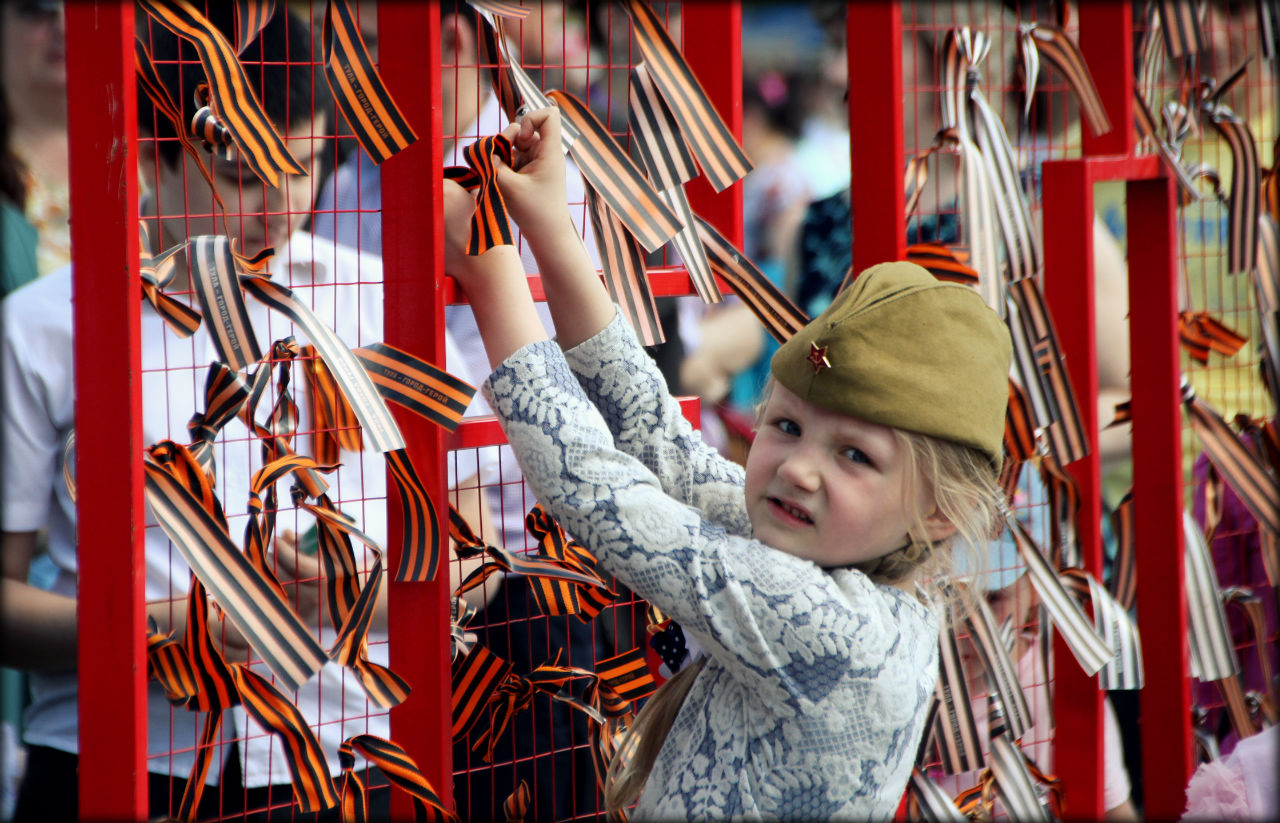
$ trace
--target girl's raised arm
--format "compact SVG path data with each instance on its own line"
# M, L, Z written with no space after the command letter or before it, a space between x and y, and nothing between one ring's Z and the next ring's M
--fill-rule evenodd
M452 180L444 180L445 247L445 270L457 279L467 295L491 365L495 367L524 346L548 339L538 315L518 253L513 246L496 246L479 256L470 256L466 251L471 216L475 209L475 199Z
M597 334L614 318L615 308L586 251L569 214L565 186L565 161L560 145L560 115L558 109L548 108L525 113L518 124L512 124L505 133L513 141L517 171L496 160L498 183L511 216L516 222L536 259L560 346L567 350Z

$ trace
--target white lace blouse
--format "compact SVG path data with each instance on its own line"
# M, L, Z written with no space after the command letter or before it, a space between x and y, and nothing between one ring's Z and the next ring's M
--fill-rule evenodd
M742 469L703 444L666 390L664 381L624 320L617 317L604 331L567 353L548 341L523 348L498 367L484 386L534 494L570 533L596 554L603 568L677 620L711 656L679 711L634 813L636 819L891 819L909 779L937 674L938 615L909 594L852 570L829 571L754 540L744 505Z

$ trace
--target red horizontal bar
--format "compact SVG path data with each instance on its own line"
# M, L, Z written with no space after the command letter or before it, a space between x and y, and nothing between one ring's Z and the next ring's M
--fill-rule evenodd
M685 296L696 294L687 271L684 267L646 268L646 273L654 297ZM453 277L447 276L443 278L444 290L444 300L447 305L463 305L469 302L464 292ZM533 298L539 302L546 299L539 275L528 275L528 281ZM716 281L722 294L731 294L731 289L726 281L717 276Z
M496 417L492 415L484 415L464 419L455 431L445 436L445 448L451 451L507 444L507 440ZM695 428L699 426L700 410L700 398L688 396L677 398L684 416Z

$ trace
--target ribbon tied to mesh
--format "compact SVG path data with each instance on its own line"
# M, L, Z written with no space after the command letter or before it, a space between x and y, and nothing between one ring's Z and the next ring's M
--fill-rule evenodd
M347 739L339 747L339 759L342 770L341 802L343 823L362 823L369 819L366 788L355 768L357 752L382 771L391 785L408 794L414 804L415 820L446 823L453 823L458 820L457 816L447 809L412 757L392 741L371 734L360 734Z
M465 189L476 194L476 209L471 221L471 230L467 248L468 255L480 255L497 245L512 245L514 241L504 200L496 180L496 169L492 159L495 154L510 167L512 163L513 148L510 140L501 134L481 138L467 147L463 154L466 165L445 168L445 178L456 182Z

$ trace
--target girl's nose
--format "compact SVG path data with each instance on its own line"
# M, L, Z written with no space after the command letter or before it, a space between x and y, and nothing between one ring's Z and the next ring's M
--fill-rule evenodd
M779 475L787 482L796 488L808 491L816 490L820 485L820 473L817 455L810 449L803 446L797 446L790 451L780 465L778 471Z

